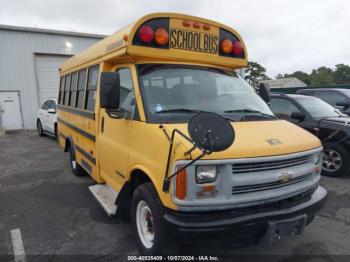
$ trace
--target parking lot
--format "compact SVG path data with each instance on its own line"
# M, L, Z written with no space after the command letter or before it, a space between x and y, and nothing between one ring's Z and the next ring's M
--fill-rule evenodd
M71 258L76 257L80 261L108 259L124 258L128 255L137 255L137 251L130 225L117 222L112 218L108 218L88 190L88 186L94 183L89 177L74 177L71 173L68 157L56 143L54 139L47 137L40 137L34 132L28 132L11 133L0 139L0 261L13 261L13 244L11 238L11 230L19 229L22 236L23 245L28 261L40 261L44 258L50 258L50 261L60 261L67 257ZM226 255L244 255L242 261L255 261L257 256L264 255L269 257L269 261L297 261L294 256L303 257L303 261L349 261L350 257L350 176L346 178L336 179L322 177L321 184L328 189L329 197L327 205L311 225L306 228L304 234L269 246L259 246L239 248L235 248L229 245L223 245L214 240L204 243L195 243L183 246L181 250L181 254L201 255L208 254L226 258ZM82 260L81 255L86 257Z

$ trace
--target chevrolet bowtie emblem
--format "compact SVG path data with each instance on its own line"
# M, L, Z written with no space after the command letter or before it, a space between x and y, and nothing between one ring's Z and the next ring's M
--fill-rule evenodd
M277 181L280 182L285 183L289 181L293 178L294 173L292 172L285 172L287 173L282 173L281 175L277 177Z

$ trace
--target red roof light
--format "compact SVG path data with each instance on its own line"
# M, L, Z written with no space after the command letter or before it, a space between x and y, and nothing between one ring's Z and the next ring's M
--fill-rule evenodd
M152 42L154 37L154 33L153 29L149 26L142 26L139 30L139 36L142 42L145 43L150 43Z

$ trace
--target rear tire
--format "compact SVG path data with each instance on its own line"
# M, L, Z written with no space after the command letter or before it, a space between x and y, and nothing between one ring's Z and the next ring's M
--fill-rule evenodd
M157 192L152 183L148 182L137 187L133 193L131 205L131 216L134 234L137 240L138 250L141 255L162 255L177 254L179 247L180 247L178 242L170 238L167 234L163 218L164 210L159 198Z
M322 167L322 174L326 176L333 177L342 177L347 175L350 171L350 161L349 163L350 155L348 151L347 151L345 147L339 144L333 145L333 143L325 143L324 146L323 160Z
M71 164L72 173L76 176L85 176L86 174L85 170L77 163L75 156L74 148L69 144L68 147L68 151L70 155L70 166Z
M44 136L44 134L41 122L38 118L37 123L37 131L39 136Z

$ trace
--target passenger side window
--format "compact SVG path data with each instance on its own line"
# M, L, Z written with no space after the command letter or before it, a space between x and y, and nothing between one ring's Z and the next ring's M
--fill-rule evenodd
M76 97L77 84L78 76L78 72L76 72L72 74L71 86L70 91L70 99L69 106L74 107L75 107Z
M70 74L66 76L65 79L65 86L64 91L65 89L64 101L64 105L69 105L69 98L70 82L71 76Z
M132 75L130 69L126 68L125 68L115 71L119 73L121 89L120 94L120 108L130 112L132 109L133 100L135 99L133 84L132 79Z
M48 108L48 101L46 101L42 104L41 109L43 110L47 110Z
M337 92L327 91L320 91L319 94L319 98L334 106L336 106L337 103L345 103L347 102L345 96Z
M290 120L291 118L291 114L294 112L301 112L296 106L295 104L290 101L286 99L280 98L271 98L271 101L270 106L272 111L278 116L282 119Z
M78 84L77 88L77 92L76 97L77 95L76 102L76 106L81 109L83 109L84 105L84 97L86 81L86 69L83 69L79 71Z
M59 104L63 104L64 90L65 77L64 79L63 75L60 79L60 84L59 95L58 102Z
M94 66L89 68L88 80L88 84L86 92L86 104L85 108L90 111L94 111L95 107L96 93L97 84L99 72L99 65Z

